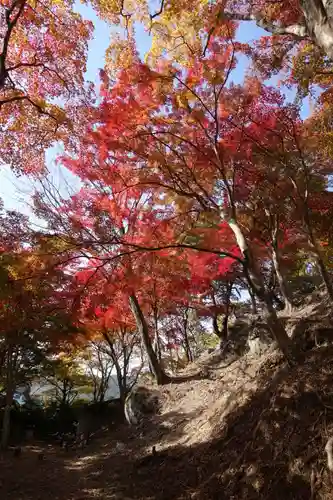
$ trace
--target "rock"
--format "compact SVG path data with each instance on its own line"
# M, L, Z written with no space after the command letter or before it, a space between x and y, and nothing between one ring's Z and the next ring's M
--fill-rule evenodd
M160 410L159 392L152 390L139 386L134 388L127 397L125 403L125 408L124 406L126 421L131 425L138 425L146 416L150 415L155 414Z
M117 451L121 452L125 451L126 447L126 445L125 444L121 442L117 442L115 447Z
M247 342L248 347L249 351L252 355L259 356L271 348L274 342L268 330L263 326L256 326L250 331Z

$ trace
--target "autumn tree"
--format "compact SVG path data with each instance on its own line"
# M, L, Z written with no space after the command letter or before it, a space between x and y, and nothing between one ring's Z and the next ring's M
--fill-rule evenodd
M307 90L312 83L317 83L325 88L328 82L331 87L331 62L333 55L332 6L330 2L311 0L290 3L283 0L272 3L265 0L259 2L221 1L206 2L202 0L180 3L175 0L161 0L158 6L149 2L117 1L107 5L97 0L92 3L103 18L125 30L126 36L116 35L109 49L109 64L114 67L111 56L116 59L116 65L125 67L133 55L133 40L135 32L135 23L141 23L152 36L152 45L149 55L149 61L154 64L165 51L174 58L182 60L198 50L205 54L211 38L221 28L226 32L232 32L236 26L241 31L246 30L254 23L264 31L251 46L244 44L245 53L255 56L258 69L270 74L275 73L282 68L287 73L289 81L297 82L300 89Z
M0 229L2 249L0 260L1 283L0 290L0 313L1 317L0 348L2 362L1 371L6 398L2 437L2 446L7 446L10 428L10 410L16 385L29 381L38 374L46 355L54 353L62 341L74 338L79 330L72 319L70 306L72 298L67 294L66 287L71 279L57 265L57 257L46 254L42 236L31 231L26 217L14 212L1 212Z
M68 145L73 140L75 133L75 128L78 118L89 95L89 90L84 91L84 76L88 42L92 33L92 24L82 19L80 15L74 12L74 3L70 0L55 2L50 1L36 2L25 0L3 0L0 7L0 117L1 161L20 171L28 173L41 171L44 166L44 151L58 139Z
M97 373L94 375L100 378L98 384L99 389L98 393L104 398L113 368L116 374L120 399L124 402L127 395L136 381L137 377L132 378L133 363L140 366L137 372L138 376L142 367L141 345L140 338L137 331L135 321L129 306L128 297L123 297L125 302L118 302L116 297L111 304L107 299L100 300L97 306L83 310L82 320L86 325L86 336L97 352L98 356L98 360ZM95 387L97 382L94 382Z
M248 106L266 106L273 109L276 93L260 86L261 97L260 105L258 100L259 92L253 95L249 85L243 89L247 96L246 108L240 108L237 115L232 115L234 105L241 105L240 89L226 90L225 81L234 62L233 48L221 39L217 39L204 60L194 60L190 70L184 68L182 76L167 60L162 75L156 74L138 63L139 76L131 83L125 74L108 95L101 109L101 118L108 116L106 128L92 134L89 147L79 163L71 163L72 168L86 178L97 173L91 169L93 141L104 143L98 154L99 162L108 163L111 154L119 173L114 169L107 181L116 191L124 186L136 188L149 186L157 196L163 191L173 196L175 207L180 207L181 219L185 212L191 214L190 219L210 212L214 214L216 223L222 219L220 243L233 234L244 259L225 250L220 251L210 243L209 250L240 262L244 267L254 291L266 305L271 326L284 352L288 343L288 338L279 322L244 233L237 221L237 208L236 199L241 180L249 177L238 158L237 145L241 139L241 124L248 115ZM239 173L234 185L230 185L228 166L236 160L239 165ZM165 116L156 112L167 103L170 111ZM134 174L132 167L134 160L143 166ZM253 136L252 146L256 147L257 137L249 129L246 135ZM204 229L193 227L197 241ZM122 122L112 120L122 111ZM182 235L183 246L195 248L193 244L186 245L186 240ZM217 198L217 191L222 193L223 205ZM134 244L125 236L122 243ZM221 135L223 130L224 138L229 134L229 144ZM107 110L113 107L111 115ZM205 165L205 173L203 178L203 165ZM115 133L119 139L115 142Z
M237 57L249 49L236 41L236 24L220 20L212 30L209 23L199 28L190 14L192 45L187 42L185 51L170 55L168 45L163 53L157 54L150 67L141 62L131 40L131 65L123 71L120 63L116 79L111 83L104 71L102 89L103 101L83 140L77 159L64 158L64 165L80 177L85 186L79 193L50 214L41 201L38 208L48 219L54 231L58 231L78 255L90 257L91 273L97 272L106 282L114 272L114 266L117 261L136 320L157 371L158 359L152 349L149 331L144 312L145 297L140 272L140 255L165 251L178 255L185 251L202 252L230 260L239 266L252 294L263 304L270 329L284 353L288 353L289 339L276 314L275 302L279 299L266 277L272 275L287 308L292 306L283 265L285 241L293 235L306 248L315 260L328 292L332 296L331 282L318 243L322 237L314 228L308 202L311 193L325 191L324 172L320 165L322 158L315 154L317 139L300 119L298 106L285 104L283 95L274 88L263 85L258 78L248 77L242 86L230 85L231 75L237 64ZM162 11L173 17L172 4L166 3ZM127 12L132 7L124 4L119 16ZM154 23L155 17L148 14L148 19ZM213 5L210 20L215 17ZM138 298L137 289L143 291Z
M105 399L110 382L114 365L112 358L105 351L104 343L100 341L91 341L85 349L81 356L86 367L87 374L93 386L93 401L96 403L102 403Z
M129 326L133 332L133 317L140 336L151 368L160 384L169 380L162 368L153 347L153 341L150 328L145 316L145 285L147 281L143 272L147 272L145 256L138 250L128 251L126 246L124 252L120 251L122 243L116 241L122 236L139 238L143 241L151 241L151 237L157 239L161 234L167 239L168 231L166 225L157 218L151 232L146 235L146 225L142 219L153 221L155 213L146 197L138 191L124 193L123 197L113 197L111 192L109 196L100 198L100 191L96 189L82 189L79 194L67 200L60 200L58 205L52 207L39 196L35 198L37 214L44 216L48 220L50 230L57 233L68 252L72 252L72 260L82 261L76 273L76 278L80 284L76 291L79 307L86 311L91 318L96 312L96 308L101 308L105 312L109 311L106 317L111 317L112 311L121 318L126 318L125 324L120 318L114 320ZM113 244L110 240L110 220L112 225ZM114 299L115 304L110 304L110 296ZM94 295L89 292L95 289ZM145 229L140 233L140 227Z
M60 352L46 358L45 357L42 369L40 373L40 378L49 387L47 392L52 399L59 407L61 412L65 412L79 395L80 391L90 392L90 379L85 372L84 367L80 362L80 351L73 349L71 345L67 344L62 346Z

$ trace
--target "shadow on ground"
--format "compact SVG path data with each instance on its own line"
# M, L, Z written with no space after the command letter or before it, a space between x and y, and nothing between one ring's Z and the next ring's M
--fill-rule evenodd
M274 500L333 499L333 483L327 472L324 449L328 436L333 435L333 348L321 348L309 352L306 361L292 368L269 366L261 376L261 389L244 405L222 422L217 413L209 441L189 447L173 445L159 453L159 435L171 426L173 439L185 431L180 415L169 413L151 433L149 429L133 430L124 427L93 443L85 450L66 455L58 450L48 450L43 461L38 461L36 452L27 449L19 460L3 456L0 466L1 499L21 500L26 499L43 500L47 498L72 500L109 499L120 500L225 499L232 500L270 499ZM157 454L146 453L154 446L157 450Z

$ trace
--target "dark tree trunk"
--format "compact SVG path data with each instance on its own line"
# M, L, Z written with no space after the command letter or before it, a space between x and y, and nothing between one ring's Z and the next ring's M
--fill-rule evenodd
M124 374L122 371L120 363L112 340L108 335L107 331L103 331L103 337L107 343L110 349L109 353L113 363L116 370L117 382L118 384L120 400L124 403L127 395L127 367L126 363L128 362L126 355L123 351L124 369Z
M189 310L190 309L186 308L183 326L184 342L183 346L185 351L186 357L188 362L193 362L193 356L188 336L188 325L189 321L188 314Z
M161 362L162 356L160 340L159 336L158 321L158 313L156 308L154 308L154 313L155 333L155 351L159 362Z
M285 304L278 296L274 291L270 291L269 294L271 298L273 304L275 304L278 309L278 310L282 310L285 308Z
M137 327L142 338L143 342L149 362L151 368L158 384L160 385L165 384L170 382L170 377L167 376L163 370L153 349L150 337L147 323L145 319L138 301L134 293L129 299L131 309L136 321Z
M14 386L14 368L13 351L12 346L8 346L7 356L6 371L7 369L6 378L6 402L4 410L2 429L1 438L1 448L5 450L8 446L10 435L10 430L11 408L13 403L13 399L15 387Z
M187 333L188 332L184 333L184 345L183 345L185 352L187 360L189 363L193 362L193 356L189 341Z
M226 341L228 337L228 326L230 311L230 303L233 285L234 284L231 280L227 285L226 306L226 311L223 319L222 330L222 337L224 341Z
M218 322L218 315L216 314L214 314L212 322L213 324L213 329L216 336L220 339L221 339L222 335L222 333L219 327Z
M250 285L249 286L249 293L251 301L251 305L252 313L253 315L257 315L258 312L256 300L256 297Z

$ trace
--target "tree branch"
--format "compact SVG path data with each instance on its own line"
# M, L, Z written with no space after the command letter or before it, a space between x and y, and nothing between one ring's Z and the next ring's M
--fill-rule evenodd
M234 21L254 21L257 25L259 27L273 34L278 35L292 35L298 38L304 38L310 35L305 24L294 24L287 26L279 26L262 18L257 15L251 13L247 14L234 13L230 12L224 12L223 16L227 19Z
M159 10L157 10L154 14L150 14L150 19L152 20L157 17L161 14L162 14L164 7L164 1L166 0L161 0L161 2Z
M0 100L0 108L6 104L8 104L12 102L24 101L25 100L30 103L33 107L35 107L38 112L43 115L47 116L56 122L58 128L58 120L52 114L45 110L39 105L32 100L32 99L25 95L20 95L22 96L15 96L8 98L3 99L5 100Z
M4 37L3 42L3 47L2 52L0 55L0 88L4 86L7 74L6 65L6 61L8 50L10 38L13 31L24 9L27 0L15 0L10 8L6 9L6 18L7 30ZM13 20L10 19L11 15L14 11L17 6L19 6L18 12L16 14Z

